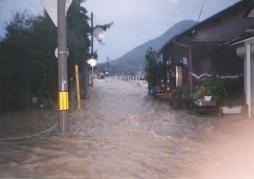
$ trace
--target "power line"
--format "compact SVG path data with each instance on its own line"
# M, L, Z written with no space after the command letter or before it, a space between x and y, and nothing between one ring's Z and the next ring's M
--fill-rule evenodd
M19 137L7 138L0 138L0 146L1 144L6 145L10 145L21 144L34 142L46 136L54 130L58 124L57 122L55 125L54 125L48 129L40 133L32 135ZM22 141L19 140L23 139L22 140ZM35 138L33 139L30 138ZM24 139L29 139L27 140ZM5 141L10 141L8 142ZM13 142L10 142L11 141Z
M197 22L198 23L202 12L205 1L206 0L204 0L201 8L199 16Z
M146 41L152 40L147 38L146 38L139 35L130 31L125 29L125 28L120 27L114 24L113 26L124 31L129 33L140 38L144 40L148 40ZM97 19L104 22L105 24L106 22L104 20L96 18Z
M129 20L137 21L150 22L159 23L163 23L167 24L171 22L161 21L159 21L147 19L139 19L129 18L123 17L109 16L100 16L103 17L113 18L116 19L114 18Z

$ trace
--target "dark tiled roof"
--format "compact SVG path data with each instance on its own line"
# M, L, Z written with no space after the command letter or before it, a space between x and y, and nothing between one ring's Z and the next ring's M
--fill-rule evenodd
M213 22L217 21L222 17L230 13L241 6L248 6L254 0L242 0L223 10L208 18L199 23L184 31L174 37L165 44L164 44L160 50L158 50L157 54L163 53L162 52L163 50L175 41L184 37L192 34L196 30L200 29L206 25L207 25Z
M213 50L216 51L220 50L227 47L231 45L242 43L244 42L244 40L254 37L254 19L244 28L243 29L239 34L238 34L230 41L223 43L214 48Z

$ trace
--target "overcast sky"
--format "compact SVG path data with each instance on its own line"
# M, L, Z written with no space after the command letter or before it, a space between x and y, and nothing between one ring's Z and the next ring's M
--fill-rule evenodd
M144 43L161 35L177 22L188 19L197 21L197 20L201 21L234 4L241 0L88 0L82 4L88 11L88 17L93 11L94 19L94 26L98 24L104 24L112 22L115 24L107 31L103 40L104 46L100 45L96 42L94 42L94 50L98 50L98 56L99 54L98 62L101 63L106 61L107 57L111 60L117 59L134 48ZM40 0L0 0L0 36L3 36L5 23L4 22L9 20L13 12L20 11L22 12L24 9L28 9L33 13L42 13L43 9ZM201 10L203 3L204 3L203 9Z

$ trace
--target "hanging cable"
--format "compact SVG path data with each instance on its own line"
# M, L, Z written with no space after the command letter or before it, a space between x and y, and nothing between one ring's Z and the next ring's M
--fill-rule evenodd
M19 137L7 138L0 138L0 145L12 145L19 144L30 143L38 140L46 136L54 130L58 124L57 122L55 125L54 125L48 129L40 133L32 135ZM30 138L35 138L33 139ZM29 139L27 140L24 139Z
M198 18L197 23L198 24L200 18L203 8L205 1L205 0L203 2L203 4L201 8L200 13Z
M115 27L130 34L140 38L141 39L149 41L152 41L153 44L161 45L163 44L160 44L152 40L141 36L128 30L126 30L126 29L121 27L114 24L114 28ZM105 22L104 20L100 19L99 18L100 21ZM94 18L96 18L95 16Z

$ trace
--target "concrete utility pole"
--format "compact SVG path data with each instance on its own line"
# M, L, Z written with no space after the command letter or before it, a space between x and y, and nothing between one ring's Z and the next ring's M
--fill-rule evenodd
M93 57L93 29L94 31L93 26L93 13L91 13L91 53Z
M91 50L92 60L93 58L93 14L91 11ZM93 87L93 68L92 66L91 80L91 87Z
M42 4L55 25L58 29L58 47L55 52L55 54L58 59L58 89L59 113L58 128L60 133L65 133L69 132L69 121L68 117L69 103L68 94L67 61L68 52L67 45L67 37L66 33L67 29L66 24L66 13L72 2L72 0L41 0Z
M67 59L67 38L66 27L66 13L65 8L66 4L66 0L57 0L57 14L58 34L58 82L59 102L59 118L58 123L59 121L58 128L59 132L64 133L70 132L69 131L69 123L68 114L69 106L68 101L69 103L68 96L68 90Z
M107 56L107 73L109 74L108 61L109 60Z

